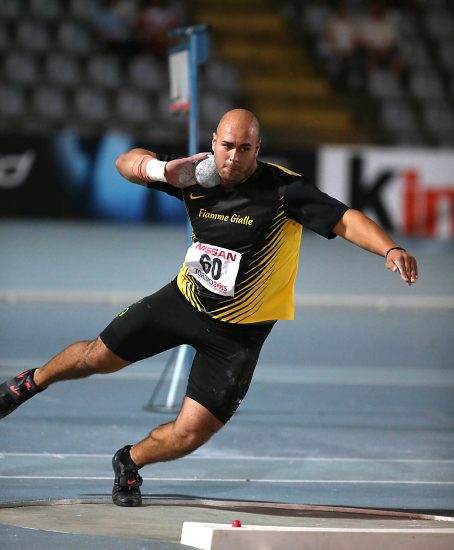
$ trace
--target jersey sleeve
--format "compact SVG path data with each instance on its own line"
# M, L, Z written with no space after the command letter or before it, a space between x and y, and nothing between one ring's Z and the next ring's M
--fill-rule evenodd
M156 181L152 182L148 182L147 185L148 188L163 192L169 195L177 198L183 201L183 194L182 189L173 186L165 182ZM157 159L166 162L178 157L171 155L157 154Z
M332 231L335 226L349 207L340 201L328 195L312 184L306 182L299 178L291 184L287 186L284 197L285 212L288 217L296 221L305 227L310 229L323 237L330 239L336 236Z

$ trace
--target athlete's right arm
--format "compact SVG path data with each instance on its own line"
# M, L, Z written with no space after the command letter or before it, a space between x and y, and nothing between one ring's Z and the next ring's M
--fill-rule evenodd
M207 158L208 153L199 153L190 157L174 159L167 162L159 160L154 152L139 148L134 148L128 152L121 154L116 161L116 167L122 176L131 182L146 186L151 182L155 181L166 182L177 188L184 188L195 184L195 163L199 160Z
M150 181L146 171L146 165L151 160L156 160L156 155L154 152L140 148L135 148L125 153L122 153L117 159L115 165L120 174L129 181L140 185L147 186Z

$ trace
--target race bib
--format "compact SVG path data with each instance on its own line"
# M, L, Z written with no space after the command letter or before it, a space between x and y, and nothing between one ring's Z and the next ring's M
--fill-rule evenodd
M224 296L234 296L235 283L239 268L241 258L241 254L235 251L220 247L197 242L192 244L188 250L185 259L185 263L190 274L207 289L212 292Z

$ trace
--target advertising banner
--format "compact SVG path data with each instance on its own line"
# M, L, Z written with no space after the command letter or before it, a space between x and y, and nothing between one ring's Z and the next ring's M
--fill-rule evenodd
M50 217L81 218L133 222L148 222L185 223L186 215L183 203L166 194L129 183L116 171L115 162L121 153L138 146L160 152L186 156L180 144L175 151L157 144L137 143L127 134L111 133L95 138L85 138L68 131L49 137L0 136L0 216L17 217ZM299 151L281 151L262 149L259 159L278 164L301 174L306 181L314 183L327 193L366 213L387 230L425 238L454 238L454 150L327 146L319 149L303 149Z
M50 217L83 218L130 222L186 223L186 211L182 202L164 193L127 182L116 170L115 162L119 155L135 147L142 147L156 152L184 156L188 154L181 145L169 150L169 145L142 143L137 143L128 135L117 133L109 133L96 138L85 138L71 131L65 131L50 137L0 136L0 216L17 217ZM273 151L273 156L267 156L265 149L261 158L266 161L274 162L303 173L308 181L314 181L316 152L312 150L303 151L295 155ZM205 145L208 151L211 143Z
M116 157L137 145L129 135L112 133L95 138L85 138L71 131L65 131L49 137L1 136L0 141L0 216L17 217L50 217L85 218L134 222L153 220L163 222L183 222L186 216L183 204L168 195L129 183L119 174L115 167ZM183 154L178 148L174 154Z
M62 217L71 215L75 208L70 201L70 196L64 183L64 173L60 174L56 164L53 159L52 144L48 139L13 137L0 140L0 214L11 216L41 216Z
M349 147L323 147L319 150L317 177L318 186L327 193L364 212L388 230L419 237L454 238L454 150L417 149L366 147L357 148Z

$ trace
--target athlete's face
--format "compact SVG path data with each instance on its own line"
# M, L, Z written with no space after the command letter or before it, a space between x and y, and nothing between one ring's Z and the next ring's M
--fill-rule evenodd
M257 157L260 146L260 142L257 128L253 125L246 123L246 121L231 120L227 120L219 125L217 132L213 134L213 150L216 165L221 178L221 184L225 187L232 187L242 182L252 175L257 167Z

